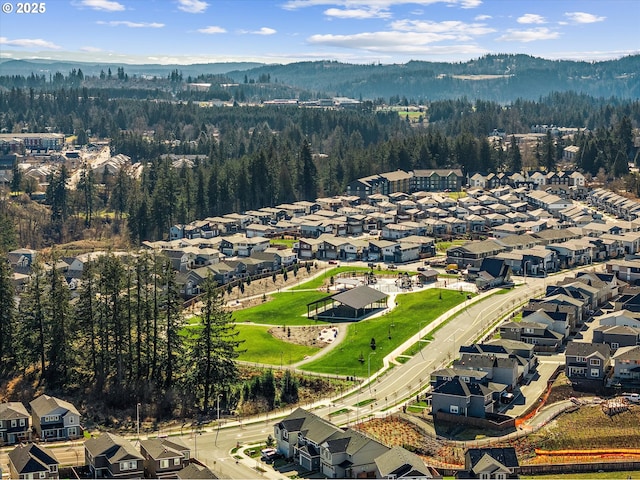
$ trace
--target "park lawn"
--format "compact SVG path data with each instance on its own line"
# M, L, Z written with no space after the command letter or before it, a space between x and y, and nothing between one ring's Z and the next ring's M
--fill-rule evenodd
M287 325L307 325L314 324L315 320L306 318L307 308L307 304L327 296L326 293L309 291L299 292L291 292L287 291L271 295L272 299L255 307L234 311L233 316L234 321L239 324L246 322L278 326Z
M346 338L335 348L319 359L300 366L305 370L339 375L368 376L370 361L371 373L381 369L383 365L383 358L402 343L445 312L466 300L466 295L456 291L434 288L411 294L401 294L396 297L397 306L386 315L359 321L349 325ZM372 351L371 344L372 337L375 341L376 349Z
M337 267L326 270L320 275L302 284L295 286L289 290L305 290L316 289L322 286L326 279L330 278L332 276L336 277L338 274L351 271L358 272L366 272L370 270L370 269L366 267L344 266L346 267Z
M310 347L282 341L275 338L267 332L271 327L266 326L246 325L235 325L239 333L238 339L244 341L238 349L247 351L240 353L238 360L242 361L273 365L276 366L281 364L286 366L304 359L304 357L312 355L318 351L320 347Z

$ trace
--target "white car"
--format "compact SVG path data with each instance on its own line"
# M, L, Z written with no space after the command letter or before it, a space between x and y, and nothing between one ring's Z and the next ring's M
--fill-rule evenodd
M640 404L640 394L636 393L623 393L623 397L628 401L634 403Z

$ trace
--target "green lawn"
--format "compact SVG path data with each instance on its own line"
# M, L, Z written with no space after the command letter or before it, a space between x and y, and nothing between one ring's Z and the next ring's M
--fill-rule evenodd
M435 289L429 289L418 293L397 295L396 299L397 307L386 315L351 324L348 329L347 338L338 346L321 358L302 366L304 370L334 374L367 377L370 363L372 373L383 367L383 357L446 311L466 300L466 293L461 295L458 291ZM375 339L376 349L372 351L370 344L372 338ZM359 360L361 353L363 361Z
M282 365L286 366L299 361L308 355L312 355L320 349L316 347L308 347L278 340L268 333L270 327L264 326L242 325L236 325L239 332L239 339L245 342L239 347L247 351L240 354L239 360L244 361L275 365Z
M294 239L273 239L271 240L270 241L270 245L284 245L288 248L293 248L293 245L298 241Z
M233 317L236 323L251 322L262 324L275 325L307 325L314 324L314 320L306 318L307 308L307 304L327 296L327 293L303 291L305 292L284 292L271 295L272 299L260 305L251 308L235 311Z
M446 252L446 250L453 246L457 246L462 245L468 242L468 240L458 239L450 241L440 241L436 243L436 250L440 252Z
M365 272L370 270L366 267L347 267L337 267L325 270L322 274L317 277L310 280L304 283L294 287L290 290L301 290L316 289L322 286L326 279L328 279L332 276L337 277L338 274L351 271L358 272ZM313 274L313 268L312 271Z

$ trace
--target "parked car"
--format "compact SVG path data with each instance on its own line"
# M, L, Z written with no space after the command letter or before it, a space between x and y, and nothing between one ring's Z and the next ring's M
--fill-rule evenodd
M339 263L335 260L329 260L328 263L332 265L336 265Z
M420 266L421 267L417 267L417 271L421 271L420 272L428 270L424 267Z
M390 264L388 267L389 270L396 270L397 268L398 267L394 264Z
M628 401L633 403L640 404L640 394L638 393L623 393L623 397Z

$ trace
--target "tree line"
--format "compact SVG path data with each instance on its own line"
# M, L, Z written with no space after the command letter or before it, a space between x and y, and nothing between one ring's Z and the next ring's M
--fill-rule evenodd
M80 287L75 292L69 288L61 272L56 268L38 263L33 266L30 279L16 305L9 267L6 262L0 262L0 376L5 379L21 375L53 391L62 391L71 395L85 392L102 398L109 407L124 407L136 401L155 402L162 406L158 415L169 416L177 411L187 414L210 409L215 395L222 394L227 405L241 397L236 361L241 344L230 313L224 309L222 295L211 278L204 283L203 307L198 323L186 326L175 272L166 257L144 254L123 256L107 254L85 263Z

